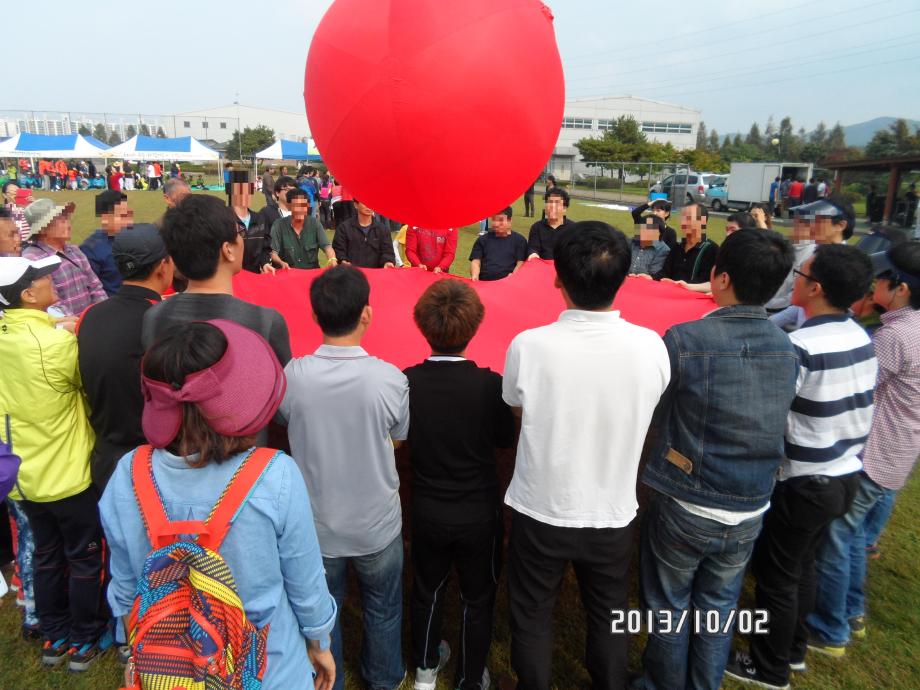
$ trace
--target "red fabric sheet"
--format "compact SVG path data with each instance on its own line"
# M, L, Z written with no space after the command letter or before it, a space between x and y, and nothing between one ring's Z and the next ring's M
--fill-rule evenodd
M469 358L498 372L503 371L506 350L514 336L525 330L553 322L565 307L560 291L554 287L555 272L551 261L534 260L526 264L516 273L501 281L472 283L486 308L484 321L468 350ZM373 319L362 345L368 352L403 369L421 361L431 353L427 344L415 326L412 315L414 304L429 284L444 277L417 269L376 269L364 271L371 285L370 302L373 309ZM256 304L277 309L284 317L290 330L292 350L295 357L312 353L322 342L321 332L313 319L309 298L309 285L318 271L291 269L272 276L242 272L233 280L236 297ZM699 318L717 307L711 298L669 284L629 277L617 294L615 306L628 321L664 333L671 325Z

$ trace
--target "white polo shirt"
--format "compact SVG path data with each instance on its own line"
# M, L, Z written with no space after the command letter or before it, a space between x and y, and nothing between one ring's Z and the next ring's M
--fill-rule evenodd
M614 528L627 526L637 514L636 483L641 452L653 412L669 381L671 368L665 344L655 332L622 320L618 311L602 312L567 310L552 324L520 333L512 342L507 353L503 382L503 399L511 406L524 408L514 474L504 501L515 510L550 525L575 528Z

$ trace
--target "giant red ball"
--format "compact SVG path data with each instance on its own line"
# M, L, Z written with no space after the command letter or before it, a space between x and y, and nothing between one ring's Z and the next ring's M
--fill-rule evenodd
M564 78L549 9L538 0L335 0L321 21L311 43L306 68L304 96L311 133L328 168L356 198L391 219L426 227L456 227L476 222L510 205L533 183L550 158L560 130L564 108Z

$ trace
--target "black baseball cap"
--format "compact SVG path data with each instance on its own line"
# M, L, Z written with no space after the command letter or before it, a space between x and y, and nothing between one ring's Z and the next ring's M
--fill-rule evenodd
M876 277L889 278L907 284L913 294L915 292L920 292L920 276L911 273L900 267L892 261L890 254L891 250L870 255Z
M123 278L127 279L166 257L169 253L157 227L152 224L139 224L123 230L115 236L112 249L115 262Z

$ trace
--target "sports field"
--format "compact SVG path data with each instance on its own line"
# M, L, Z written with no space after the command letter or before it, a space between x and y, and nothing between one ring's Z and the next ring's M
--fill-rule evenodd
M881 542L882 558L869 564L868 599L870 607L867 638L854 644L844 660L831 660L812 654L808 656L809 673L793 675L792 686L804 690L861 690L871 688L920 688L920 653L916 625L920 608L920 579L916 564L920 562L920 539L915 527L920 521L920 482L915 477L901 493L889 527ZM18 610L9 594L0 604L0 690L111 690L121 686L121 671L112 655L108 655L86 674L74 675L62 669L48 671L40 666L38 645L20 640ZM584 620L574 576L570 570L562 586L555 617L554 683L559 690L589 687L589 679L583 668ZM490 664L493 681L510 672L506 590L503 577L498 599ZM346 638L346 688L360 688L357 657L360 646L360 611L353 598L344 611ZM85 192L59 192L50 195L59 203L75 201L74 241L79 242L97 226L93 214L93 194ZM575 200L568 214L574 220L601 219L631 234L632 220L627 212L602 209ZM129 203L134 210L136 222L153 221L166 209L159 193L130 192ZM468 256L479 226L463 228L452 273L468 276ZM456 586L452 586L447 593L445 637L455 647L458 614ZM523 203L519 200L515 205L514 229L525 235L533 219L523 218ZM718 242L724 238L724 218L712 218L708 235ZM643 640L635 637L631 652L631 666L638 669ZM439 681L438 689L452 688L453 661ZM510 475L513 458L506 454L501 461L503 477ZM404 615L404 658L408 661L408 622ZM751 586L749 581L741 605L751 607ZM400 453L400 470L405 482L405 452ZM638 596L634 589L630 605L638 606ZM262 196L253 196L257 208L262 205ZM407 570L405 602L411 577ZM741 687L726 680L725 688ZM402 688L411 688L411 675ZM357 591L352 582L349 590L353 596ZM537 214L543 205L537 200Z

